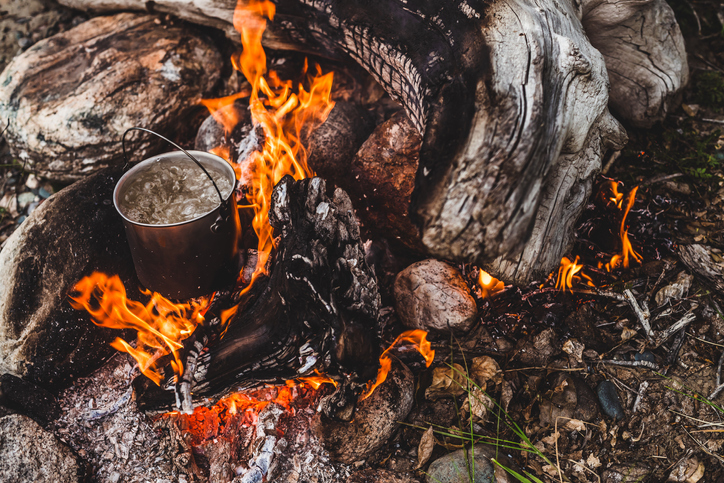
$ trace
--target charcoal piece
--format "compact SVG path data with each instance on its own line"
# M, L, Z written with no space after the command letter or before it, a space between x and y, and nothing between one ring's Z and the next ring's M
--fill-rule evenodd
M10 374L3 374L0 378L0 403L14 410L16 410L32 418L44 426L58 418L60 414L60 407L54 395L42 388L32 383L28 382Z
M621 405L615 385L609 381L602 381L597 388L597 394L602 409L605 414L615 420L622 420L625 416L623 408Z
M634 355L634 360L637 361L643 361L650 362L655 364L656 363L656 359L653 353L649 351L645 351L641 353L637 351Z
M69 30L39 42L11 62L0 77L0 118L10 121L5 136L13 155L27 164L27 169L50 179L61 181L79 180L104 167L122 164L121 136L127 128L138 126L182 138L185 133L192 135L204 111L197 101L217 83L223 60L213 44L191 27L177 23L164 23L154 16L123 13L112 16L96 17ZM129 135L129 146L134 160L144 159L167 146L157 138L136 133Z
M404 421L411 409L414 401L414 377L411 371L397 359L393 359L392 368L385 382L376 388L372 395L358 403L352 422L335 421L320 413L315 416L315 431L334 460L347 464L351 464L369 457L374 452L381 448L399 426L399 421Z
M89 480L86 466L71 449L60 441L55 435L46 431L30 418L16 414L0 418L0 481L7 482L62 483L81 483Z
M128 332L98 327L92 323L88 314L71 308L67 295L79 280L95 271L119 275L129 294L138 293L139 286L121 219L112 202L113 189L121 174L121 168L112 168L100 172L57 193L40 205L10 237L0 255L0 341L0 371L22 377L48 390L59 388L77 377L89 374L116 351L108 345L116 337L130 336Z

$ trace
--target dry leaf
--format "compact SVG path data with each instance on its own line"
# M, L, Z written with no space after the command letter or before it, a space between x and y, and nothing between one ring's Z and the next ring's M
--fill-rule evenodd
M585 424L583 421L576 419L570 419L563 425L563 429L570 431L574 431L585 432Z
M428 430L423 434L418 447L418 466L414 469L418 469L425 465L430 458L434 449L436 443L434 435L432 426L430 426Z
M494 404L493 400L486 394L477 388L473 388L463 403L463 409L468 412L469 412L474 422L485 422L488 411L492 409Z
M628 340L637 335L637 330L628 327L624 327L622 331L621 338L622 342Z
M433 371L431 385L426 389L425 394L426 398L432 400L447 396L458 396L464 393L467 387L467 381L465 377L465 372L462 366L458 364L453 364L454 370L449 367L436 367Z
M569 339L562 345L562 350L574 358L574 360L580 363L582 362L582 357L585 346L580 342L576 339Z
M508 381L504 381L502 386L501 403L503 410L507 412L511 401L512 401L514 394L512 383Z
M497 384L502 381L502 374L498 364L492 357L487 356L473 358L470 372L470 376L473 381L480 386L481 389L485 390L487 382L492 380L495 384Z
M589 454L589 455L586 461L586 464L589 468L594 469L598 468L602 465L599 458L592 454Z

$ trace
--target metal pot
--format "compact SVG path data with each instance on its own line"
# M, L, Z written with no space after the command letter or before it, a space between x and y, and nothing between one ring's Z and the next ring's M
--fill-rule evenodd
M172 299L186 299L208 294L232 284L238 275L239 265L238 241L241 233L240 223L233 188L227 198L223 199L219 190L220 205L212 211L189 221L172 224L143 224L128 218L121 209L123 197L131 181L155 162L180 163L188 162L190 158L205 168L214 168L223 172L236 187L235 171L224 159L209 153L198 151L177 151L158 155L140 162L121 177L114 190L114 205L122 217L138 278L145 287Z

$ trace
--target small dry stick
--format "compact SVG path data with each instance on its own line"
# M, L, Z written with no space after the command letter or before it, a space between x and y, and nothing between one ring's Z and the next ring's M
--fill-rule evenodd
M708 399L713 399L719 395L724 389L724 384L721 383L721 375L722 367L724 363L724 350L720 357L718 362L716 382L716 387L714 391L709 395Z
M694 321L696 317L692 311L685 314L681 319L659 334L654 347L658 347L676 333L686 327L692 322Z
M645 331L647 337L651 340L653 340L653 332L649 322L650 313L646 304L642 302L643 308L639 305L630 289L624 289L624 296L634 312Z
M616 160L620 157L622 152L619 150L620 151L616 151L611 154L602 170L602 174L606 175Z
M650 369L656 371L660 370L659 366L655 363L648 361L629 361L607 360L596 361L598 362L627 367L642 367ZM637 392L632 390L635 394Z
M643 397L649 385L649 381L644 381L640 384L638 393L636 399L634 403L633 410L634 414L638 410L641 403Z

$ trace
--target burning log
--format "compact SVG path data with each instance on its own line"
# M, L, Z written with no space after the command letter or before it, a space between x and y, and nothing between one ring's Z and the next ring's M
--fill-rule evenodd
M338 58L351 57L369 71L395 99L402 103L416 128L424 135L410 212L421 233L422 241L433 255L482 265L502 280L523 283L551 272L571 243L572 226L591 192L593 175L601 168L601 157L608 148L620 149L627 136L607 111L609 81L602 55L591 46L578 19L578 9L569 3L500 0L496 2L375 2L353 3L336 1L306 2L278 0L277 19L263 37L269 47L311 51ZM680 34L675 28L672 47L643 49L615 66L618 77L635 78L638 85L658 85L658 99L673 98L686 78ZM152 8L226 30L232 39L233 6L184 0L158 0ZM642 11L620 17L622 30L645 17L646 32L659 33L672 24L658 25L656 13L671 13L663 3L626 5L627 12ZM634 122L642 111L652 120L663 110L647 99L625 97L639 90L618 88L615 105L637 105L629 111ZM63 4L87 9L147 8L143 0L63 0ZM582 10L591 29L614 29L596 17L602 10L592 4ZM638 60L659 54L667 59L653 62L658 69L640 69ZM657 78L662 71L673 80L662 84Z
M251 291L241 296L237 294L220 294L209 311L207 324L199 326L193 336L183 342L189 356L177 391L180 407L189 412L192 406L190 395L197 399L220 396L243 385L253 384L257 381L283 380L308 375L315 369L330 373L343 372L352 380L358 378L362 384L373 376L377 366L376 325L380 303L376 278L365 260L358 227L349 198L340 188L336 190L332 198L327 197L325 183L320 177L296 181L287 175L275 188L269 217L279 237L269 276L258 279ZM169 406L173 396L142 377L137 382L139 408L150 409Z

